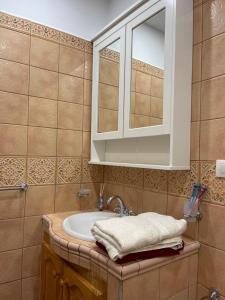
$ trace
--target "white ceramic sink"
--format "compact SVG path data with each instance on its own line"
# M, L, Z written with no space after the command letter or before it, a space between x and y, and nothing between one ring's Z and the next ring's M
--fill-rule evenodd
M78 239L80 239L88 241L95 241L94 237L92 236L91 229L94 224L97 220L102 220L114 217L118 217L118 214L110 212L105 211L101 212L99 211L95 211L97 212L87 212L75 214L68 217L64 220L63 224L63 228L66 233Z

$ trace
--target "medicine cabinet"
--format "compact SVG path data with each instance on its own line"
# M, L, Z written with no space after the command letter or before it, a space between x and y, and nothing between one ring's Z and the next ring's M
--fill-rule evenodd
M173 170L174 169L190 169L190 125L191 103L192 52L193 9L191 0L148 0L142 4L139 2L108 26L94 39L93 50L92 118L91 151L91 158L90 163L95 164L124 166Z

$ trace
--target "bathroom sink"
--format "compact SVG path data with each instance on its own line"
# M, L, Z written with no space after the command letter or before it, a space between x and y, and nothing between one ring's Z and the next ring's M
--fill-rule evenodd
M92 237L91 229L95 222L99 220L102 220L114 217L118 217L118 214L110 212L105 211L101 212L99 211L95 211L97 212L87 212L75 214L68 217L64 220L63 224L63 228L66 233L78 239L95 242L95 240L93 236Z

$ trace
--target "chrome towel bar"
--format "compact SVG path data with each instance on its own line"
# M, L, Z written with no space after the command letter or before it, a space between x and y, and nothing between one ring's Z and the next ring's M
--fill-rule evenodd
M0 191L12 191L14 190L27 191L28 187L28 184L26 183L22 183L18 186L12 186L4 187L0 187Z

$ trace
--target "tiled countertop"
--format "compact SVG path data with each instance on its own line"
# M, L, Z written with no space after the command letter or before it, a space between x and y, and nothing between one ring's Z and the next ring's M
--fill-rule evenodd
M141 260L134 261L124 264L118 264L109 259L106 253L102 250L94 243L76 239L65 233L62 227L63 220L67 217L73 214L79 213L79 211L75 211L73 212L60 213L45 215L43 217L43 223L44 231L48 233L50 237L50 243L56 253L64 259L72 263L80 265L87 268L90 264L90 260L119 279L120 280L124 280L137 275L162 266L177 260L179 260L198 252L200 245L198 241L194 241L184 237L183 239L185 244L184 249L180 253L180 255L169 257L163 257Z

